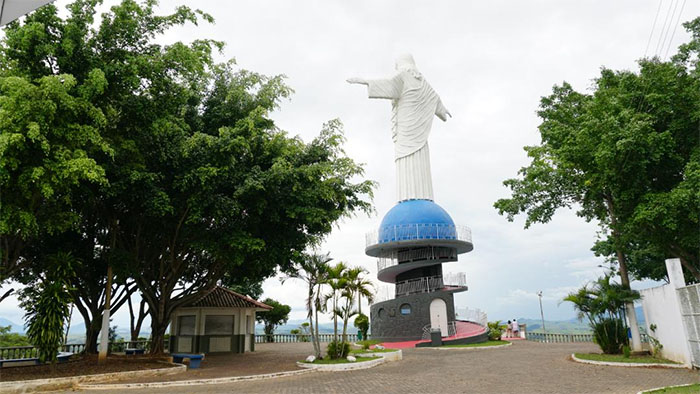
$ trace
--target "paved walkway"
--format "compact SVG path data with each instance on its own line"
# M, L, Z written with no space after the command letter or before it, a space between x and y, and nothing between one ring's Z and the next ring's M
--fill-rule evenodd
M607 393L633 394L640 390L661 386L700 382L700 375L697 371L650 368L635 368L605 367L575 363L567 359L572 352L590 352L598 350L595 345L588 343L567 343L547 344L516 340L510 347L496 349L462 350L404 349L404 361L386 363L368 370L335 373L319 372L296 376L257 381L246 381L227 384L124 391L106 391L117 393L166 393L170 394L199 392L214 393L391 393L403 394L450 393ZM284 348L295 348L299 354L304 354L311 344L278 344L280 352ZM264 352L269 356L273 356L275 352Z

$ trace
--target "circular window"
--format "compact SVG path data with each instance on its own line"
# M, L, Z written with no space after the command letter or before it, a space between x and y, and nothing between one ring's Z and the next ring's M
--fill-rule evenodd
M382 308L380 308L378 312L378 318L380 319L384 319L386 314L384 309Z
M401 315L410 315L411 313L411 306L408 304L402 304L400 308L400 311Z

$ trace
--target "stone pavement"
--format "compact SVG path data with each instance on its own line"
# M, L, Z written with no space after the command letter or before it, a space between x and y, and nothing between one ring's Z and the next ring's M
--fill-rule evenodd
M516 341L512 346L496 349L462 350L404 349L404 361L387 363L368 370L344 372L316 372L304 375L256 381L246 381L226 384L137 390L99 391L103 393L212 393L391 393L403 394L450 393L618 393L632 394L640 390L669 385L700 382L700 374L696 371L653 368L635 368L607 367L581 364L570 361L568 356L573 352L597 352L597 347L590 343L567 343L547 344L524 341ZM306 344L278 344L280 352L296 348L295 353L304 354ZM266 352L270 357L274 352Z

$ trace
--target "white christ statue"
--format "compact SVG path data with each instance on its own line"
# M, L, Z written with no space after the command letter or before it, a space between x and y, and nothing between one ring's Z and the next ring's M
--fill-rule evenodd
M398 57L396 61L396 74L389 79L367 80L359 78L349 78L347 83L368 85L369 98L392 99L392 137L394 142L398 201L417 199L433 200L433 194L428 141L434 115L445 121L452 116L442 103L440 98L417 69L412 56L407 54Z

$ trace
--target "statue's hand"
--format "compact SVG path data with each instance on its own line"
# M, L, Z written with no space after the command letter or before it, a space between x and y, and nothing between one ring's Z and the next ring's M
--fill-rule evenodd
M443 121L447 121L448 117L452 117L451 113L446 109L445 110L438 113L437 114L438 117Z
M368 83L367 81L361 78L354 77L346 79L348 80L346 81L351 84L360 84L367 85Z

